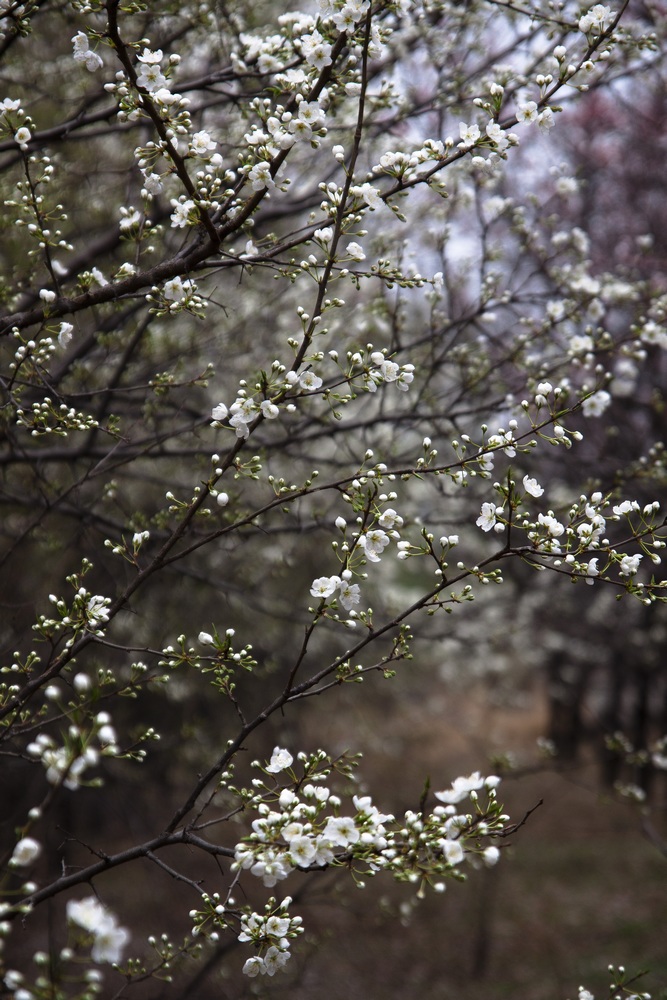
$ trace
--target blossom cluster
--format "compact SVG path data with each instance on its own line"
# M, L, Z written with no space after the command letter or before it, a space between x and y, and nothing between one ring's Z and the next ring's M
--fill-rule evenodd
M99 54L93 50L91 50L88 36L84 31L79 31L72 37L73 53L73 57L76 62L83 63L89 72L94 72L104 66L103 61Z
M70 923L86 932L92 939L92 949L91 956L94 962L115 964L120 960L123 949L129 939L129 932L118 924L114 914L108 909L93 895L80 900L69 900L66 907L67 917Z
M402 820L379 810L369 795L351 795L352 813L344 813L342 799L322 783L328 772L311 775L313 780L272 789L260 779L254 783L257 790L247 804L255 806L258 816L251 822L252 831L236 845L233 869L249 872L271 888L295 871L343 865L348 868L359 885L363 885L362 876L372 876L384 870L398 880L418 884L421 891L428 883L443 891L445 879L459 874L459 866L466 860L478 858L490 866L499 860L500 850L487 840L502 836L508 817L503 815L495 797L500 779L494 776L483 778L479 772L455 779L450 789L434 793L438 803L429 813L407 811ZM293 756L286 748L276 747L264 771L274 776L286 771L292 774ZM242 942L285 934L268 934L266 921L255 914L243 923ZM272 970L285 963L285 944L270 941ZM257 961L250 961L243 970L251 976L266 970ZM473 811L459 814L456 807L469 798ZM322 762L328 759L322 750L313 756ZM487 798L484 804L479 800L482 793ZM299 760L306 762L306 755L299 754Z
M585 577L588 584L607 574L614 566L622 580L629 580L637 574L643 559L647 557L653 565L661 565L660 551L667 545L659 533L665 522L659 518L660 505L657 500L641 506L638 501L626 499L615 504L611 497L596 491L589 496L583 495L572 505L565 519L558 518L552 509L539 513L536 518L520 508L526 496L539 499L544 493L543 487L532 477L524 476L523 483L525 493L523 499L497 483L496 488L503 497L504 503L484 502L475 524L485 532L504 533L510 523L517 529L524 530L536 553L554 557L553 566L567 568L573 575ZM631 537L643 551L627 553L614 546L607 536L608 523L624 521L630 529ZM645 585L640 583L637 587L637 595L651 601ZM591 550L600 552L591 556Z
M102 637L109 618L110 599L101 595L92 594L84 587L80 585L80 577L74 576L67 579L76 589L71 604L54 594L49 595L49 600L59 614L58 619L42 615L34 629L44 635L53 635L64 632L70 632L71 636L67 640L66 644L68 648L72 646L76 635L82 632L89 632L98 637Z
M273 398L261 398L259 384L255 395L250 395L244 382L239 389L235 400L229 407L221 401L211 409L212 426L221 426L226 421L235 431L237 437L245 439L249 437L251 424L257 419L273 420L280 416L282 406L283 412L292 413L295 409L294 399L321 391L325 394L329 393L322 378L309 366L298 372L275 361L272 366L273 386ZM347 377L352 385L360 374L364 388L369 392L376 392L379 385L395 383L399 390L407 391L414 378L414 365L408 363L400 365L386 358L385 352L371 351L369 357L370 364L365 363L363 355L358 352L349 353L348 362L349 369ZM333 351L332 360L337 361L337 354Z
M553 128L559 83L575 86L615 52L607 36L617 14L605 5L562 7L555 49L552 17L532 10L530 31L503 65L493 56L474 66L477 45L449 55L440 19L473 37L478 15L475 4L327 0L258 28L251 2L225 14L204 2L173 31L156 10L164 51L144 36L143 5L81 0L67 14L72 45L66 105L77 115L47 123L63 88L44 101L44 83L18 98L21 73L11 71L12 95L0 101L6 177L20 176L10 193L7 280L1 294L13 340L6 378L8 534L61 547L63 521L84 516L87 537L131 524L131 540L104 544L128 563L108 587L114 602L72 578L73 597L50 596L52 611L34 626L46 655L19 656L7 669L22 683L2 686L2 709L11 733L7 761L28 757L47 784L46 802L101 781L89 775L105 758L122 756L109 712L100 710L93 675L114 677L104 664L130 651L129 614L107 641L114 615L147 610L146 583L185 560L198 594L220 592L219 554L208 554L243 522L243 559L229 545L226 578L263 564L252 547L255 527L280 543L263 547L262 558L297 566L274 520L296 497L315 529L327 521L326 496L341 497L354 513L336 518L335 571L311 581L315 622L347 612L346 626L367 625L357 651L392 629L417 611L436 612L449 549L459 545L447 522L475 547L492 533L502 537L502 552L588 582L605 580L646 600L661 585L636 581L661 562L660 505L591 490L570 506L531 474L505 479L471 516L458 488L545 443L570 447L582 434L565 426L566 413L599 420L639 382L641 363L667 345L667 298L640 284L596 272L587 235L550 210L533 234L529 211L500 184L503 163L533 130ZM233 705L241 725L221 756L197 766L201 779L173 834L152 842L233 855L231 884L252 875L268 890L299 873L348 869L357 884L377 874L440 891L470 865L495 865L509 827L496 798L497 776L466 775L398 817L380 810L371 795L326 783L336 768L323 751L308 758L278 746L251 789L233 789L226 780L248 737L272 712L320 690L294 671L263 714L251 715L254 699L233 690L238 672L257 668L250 644L233 648L234 629L198 633L203 650L152 642L142 620L131 640L165 677L134 663L131 676L167 682L179 668L186 678L171 684L175 702L194 693L202 675ZM247 976L272 976L289 962L291 942L304 932L288 898L270 899L263 913L204 893L191 938L223 929L254 950L242 969ZM389 554L433 557L437 586L376 628L361 607L363 581ZM56 141L61 158L79 136L71 177L94 176L94 156L102 150L109 192L122 191L123 204L97 193L90 208L59 182L64 205L48 204L42 190L54 173L44 144ZM67 902L67 920L85 934L94 962L118 962L130 935L95 896ZM251 814L250 830L222 847L199 839L221 790L243 801L226 819ZM36 807L8 845L9 870L26 868L42 856L32 825L43 817ZM0 2L0 36L14 59L31 5ZM215 488L226 474L254 484L206 534L207 497L226 508L231 495ZM200 477L208 410L214 429L230 429L227 454ZM313 442L320 442L332 480L316 494L300 471ZM62 265L63 233L86 219L87 251ZM432 68L442 90L417 106L405 67L428 61L420 81L427 96ZM580 190L565 164L547 174L556 204ZM357 670L336 650L318 675L330 686ZM247 586L229 588L230 615L241 630L248 625ZM456 461L438 467L426 432L452 438ZM159 458L169 509L151 508L152 458ZM293 330L294 309L302 326L281 362L258 355ZM430 484L441 500L434 536L422 521ZM343 299L327 297L340 283L362 293L326 328ZM353 428L326 422L365 393ZM483 234L479 267L467 258L470 220ZM499 571L459 564L462 579L501 580ZM474 414L489 413L478 444L461 431ZM518 265L493 241L502 224L507 241L520 240ZM221 329L186 324L215 304ZM370 443L395 465L349 458ZM224 359L220 380L208 396L209 356ZM86 432L86 442L49 444L44 435ZM497 6L512 34L526 11ZM111 476L99 491L107 508L86 509L102 474ZM32 1000L12 972L4 985L19 1000ZM665 740L650 750L655 767L667 767ZM257 426L258 455L246 461L244 444ZM120 672L109 696L136 691ZM405 497L383 492L385 479L405 483ZM632 308L618 335L608 316ZM423 546L406 540L405 523L420 529ZM205 375L180 379L184 358ZM211 750L204 734L186 762ZM404 396L425 366L418 399ZM92 884L94 866L67 879ZM415 440L423 440L422 458L409 462ZM400 390L387 407L379 387ZM421 137L425 120L443 136ZM464 265L446 259L462 245ZM398 234L409 205L414 223ZM63 978L50 991L75 991ZM468 600L467 583L450 601ZM25 80L39 78L35 59Z
M335 543L335 548L345 563L345 567L339 575L317 577L311 584L310 595L329 605L334 599L351 615L346 624L350 627L354 625L355 609L362 597L359 584L352 582L355 574L359 572L359 568L369 562L379 563L386 548L393 541L397 542L397 559L405 559L411 543L401 540L400 529L405 521L392 506L377 510L372 519L364 525L363 518L357 518L357 523L364 527L352 533L351 541L344 540L342 544ZM346 536L348 524L345 518L339 516L335 522L337 528ZM377 499L382 503L395 500L397 494L379 494ZM352 484L353 490L362 488L361 481L355 480ZM372 457L372 453L367 453L367 457Z
M290 917L288 911L291 901L291 897L285 897L278 906L271 908L269 903L268 913L262 915L254 912L241 916L241 929L237 940L242 943L252 943L258 952L246 960L243 967L243 973L252 978L261 975L273 976L277 970L284 969L291 956L290 949L291 939L303 932L302 919L299 915Z
M90 725L83 729L74 723L68 727L61 745L45 732L38 733L33 741L27 745L26 752L33 758L41 761L46 770L46 780L53 785L63 785L66 789L77 790L84 781L84 772L98 764L101 756L116 757L119 752L115 730L111 724L111 718L108 712L102 711L96 714ZM45 692L47 698L52 701L60 700L60 690L54 685L50 685ZM86 675L77 675L87 680Z

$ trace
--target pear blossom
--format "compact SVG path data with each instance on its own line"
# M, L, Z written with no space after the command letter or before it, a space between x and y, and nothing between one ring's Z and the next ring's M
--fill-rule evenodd
M264 964L263 959L259 956L255 955L246 960L243 966L242 972L249 977L253 978L264 972Z
M349 242L346 248L347 253L352 259L360 262L364 260L366 256L361 246L355 242Z
M217 143L212 139L207 131L202 130L195 133L192 137L190 144L190 148L193 154L200 157L205 157L207 153L215 149Z
M600 34L605 28L607 20L611 17L611 7L598 3L589 9L589 11L579 19L578 26L579 30L585 34L592 31Z
M293 762L293 758L289 751L283 748L276 746L273 751L270 762L265 769L270 773L277 774L289 767Z
M506 131L495 121L491 121L486 124L485 130L487 137L493 142L494 142L498 150L503 151L509 146L509 142Z
M633 575L638 571L640 563L643 557L642 554L636 554L632 555L627 555L623 556L620 562L619 569L620 575L628 577Z
M193 201L189 199L182 201L178 201L172 198L171 203L174 210L171 216L171 224L172 228L183 228L190 224L189 214L195 210L195 205Z
M316 28L312 33L302 35L300 42L301 51L308 64L320 71L331 64L331 45L325 41L319 31Z
M495 449L501 448L508 457L513 457L517 454L514 445L515 441L513 433L510 429L510 431L500 431L496 434L490 436L487 441L487 447Z
M550 513L545 515L540 513L538 516L538 524L544 528L549 535L555 538L560 536L564 533L565 529L564 525L560 522Z
M384 204L380 191L368 182L366 182L354 189L353 193L364 200L371 211L375 210Z
M164 282L163 291L165 299L176 302L182 300L186 294L186 290L183 282L180 277L176 276Z
M358 543L365 551L366 557L372 562L379 562L381 553L390 542L390 538L385 531L379 528L374 528L359 537Z
M91 933L95 933L107 917L109 913L96 897L90 896L80 900L69 900L66 907L67 918L71 922L76 924L85 930Z
M40 854L42 849L40 843L33 838L29 837L24 837L16 844L10 860L10 865L24 867L31 864L35 861Z
M459 864L464 858L464 853L463 848L459 840L452 840L446 839L442 841L441 849L448 863L455 866Z
M277 971L285 966L291 956L290 951L280 949L275 946L271 946L267 951L264 957L264 972L271 977Z
M652 320L648 320L641 329L640 338L643 343L650 345L656 345L667 351L667 330Z
M370 5L369 0L348 0L340 10L334 13L332 20L339 31L354 31L357 25Z
M586 583L589 585L593 585L595 577L599 576L598 561L598 557L590 559L586 568Z
M90 50L88 37L84 32L80 31L72 37L73 49L73 57L75 61L84 63L88 71L93 72L98 69L103 67L103 61L98 54Z
M552 109L546 106L538 115L537 120L538 127L547 132L555 125L554 113Z
M108 281L97 267L92 267L89 273L97 284L101 287L108 286Z
M289 845L289 856L293 863L299 867L305 868L309 867L317 852L317 848L313 840L308 836L301 836L291 839Z
M243 397L239 397L231 406L229 411L230 415L229 423L235 430L237 437L246 438L249 436L249 424L255 417L257 413L257 409L253 400Z
M145 62L137 75L137 85L145 89L150 92L154 92L166 86L167 81L162 72L158 62Z
M317 128L324 122L325 118L324 111L317 101L302 101L299 105L298 114L298 118L312 129Z
M327 227L315 230L313 234L313 238L325 244L330 243L333 237L333 232L334 232L332 227Z
M350 611L360 603L361 594L359 585L346 582L341 582L338 598L341 604L345 610Z
M467 124L462 121L459 125L459 132L461 140L461 145L465 148L472 146L479 140L481 135L479 127L477 124Z
M138 226L141 220L141 213L136 209L128 209L121 206L121 219L119 225L120 231L126 233Z
M119 961L124 947L129 939L129 934L127 930L117 925L114 915L93 896L80 900L69 900L66 907L67 917L70 922L77 925L94 937L92 952L93 961L115 963Z
M299 376L299 383L300 387L309 391L314 391L318 389L322 386L322 379L309 369Z
M328 821L323 832L323 836L334 845L345 847L358 842L360 835L358 830L352 817L331 817Z
M63 321L60 325L58 336L58 342L60 346L64 348L68 345L72 338L73 324Z
M400 391L408 391L410 385L414 379L414 366L410 364L402 365L396 383Z
M476 525L480 527L484 532L489 532L495 527L497 520L497 512L499 509L496 505L490 502L486 502L482 504L480 516L476 519Z
M86 606L87 618L89 624L95 626L108 621L109 617L107 608L110 603L110 599L100 596L92 596L88 601Z
M155 195L162 192L163 188L162 178L160 174L152 172L144 175L144 182L143 186L148 195Z
M639 503L635 501L626 500L619 504L612 507L614 515L619 515L629 514L630 512L639 510Z
M580 540L581 544L587 547L597 546L599 540L606 529L606 520L600 514L592 514L590 522L584 522L577 527L577 534Z
M253 190L256 191L261 191L265 188L271 190L275 188L275 182L272 176L270 162L262 161L254 165L248 174L248 179Z
M278 406L269 400L263 400L260 404L260 410L265 419L269 420L276 419L279 415L280 411Z
M524 488L529 495L535 498L538 498L544 494L544 490L537 481L537 480L526 475L523 479L523 484Z
M163 51L160 49L152 50L147 47L144 47L141 54L137 58L140 63L149 65L152 64L159 64L163 58Z
M267 918L264 929L266 934L278 938L284 938L289 931L291 922L289 917L281 917L275 914Z
M109 916L96 932L91 954L93 961L100 963L104 962L112 964L119 962L124 948L130 937L129 933L125 928L117 926L113 918Z
M340 584L340 578L336 576L330 577L321 577L314 580L311 586L310 593L312 596L324 599L333 595Z
M262 879L264 886L271 888L289 876L291 870L290 865L287 863L285 855L276 852L272 850L268 850L263 853L252 866L250 870L253 875Z
M330 865L334 860L335 856L332 843L326 836L321 836L316 839L316 852L313 858L313 864L322 867Z
M371 356L371 360L378 366L377 371L381 379L386 382L397 381L401 370L398 364L385 358L381 353L377 352Z
M378 519L378 523L381 528L389 530L399 528L403 526L403 518L392 508L387 508Z
M585 417L600 417L605 411L611 403L611 396L606 390L600 390L582 401L582 411Z
M476 771L467 777L457 777L452 783L451 789L447 791L435 792L435 797L440 801L447 804L455 805L467 798L471 791L477 791L485 786L485 779L482 778L479 771Z
M518 107L516 115L518 124L529 124L537 120L538 114L538 108L536 102L530 101L518 104Z

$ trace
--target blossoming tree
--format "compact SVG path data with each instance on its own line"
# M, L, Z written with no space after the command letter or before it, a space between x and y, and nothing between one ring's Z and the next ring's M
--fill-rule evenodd
M562 111L594 90L652 70L661 37L630 6L406 0L325 0L293 10L272 4L0 3L3 86L0 127L3 198L2 336L3 674L0 713L10 807L5 826L2 915L4 987L14 999L140 995L154 979L169 981L180 963L200 963L186 984L175 974L173 995L203 996L205 976L227 962L262 983L285 970L305 928L296 901L325 870L356 881L394 878L420 897L477 866L495 866L516 827L500 805L497 775L442 776L396 816L354 784L355 756L273 741L282 721L317 713L340 688L416 670L430 643L477 610L476 597L526 567L556 581L597 588L647 607L664 603L664 457L658 440L645 441L636 460L620 470L576 458L609 417L620 382L659 378L667 337L667 296L659 283L592 269L586 236L557 209L577 185L564 166L545 167ZM151 872L151 894L191 898L178 917L179 941L157 928L145 944L142 920L121 902L138 866ZM104 813L129 795L138 801L130 830L107 839L84 803L90 795ZM141 811L142 781L159 784L161 805Z

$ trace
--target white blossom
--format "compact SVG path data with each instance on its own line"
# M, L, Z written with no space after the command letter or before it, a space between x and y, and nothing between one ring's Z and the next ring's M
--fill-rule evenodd
M592 31L600 33L605 29L606 23L611 16L611 7L598 3L588 10L589 11L579 19L578 26L579 30L585 34Z
M328 821L323 831L323 837L334 845L345 847L358 842L360 835L353 818L349 817L331 817Z
M480 772L476 771L467 777L457 777L452 783L451 790L440 792L434 792L436 798L443 803L455 805L467 798L471 791L477 791L485 786L485 779L481 777Z
M497 520L497 512L499 509L496 505L490 502L486 502L482 504L480 516L476 519L476 525L480 527L484 532L488 532L492 530L496 524Z
M611 396L606 390L600 390L595 393L584 400L582 404L582 411L585 417L600 417L605 411L611 403Z
M72 37L73 51L73 57L75 61L84 63L87 68L91 73L103 66L103 62L100 56L89 49L89 40L87 36L84 32L80 31Z
M41 845L34 838L28 837L24 837L16 844L10 860L10 864L22 867L32 864L41 853Z
M205 157L210 151L214 150L217 144L210 136L207 131L203 130L194 133L190 143L190 148L193 154L200 157Z
M310 593L312 596L324 599L334 594L341 582L338 576L321 577L314 580L311 586Z
M124 947L129 939L129 933L123 928L118 926L112 913L97 900L93 895L82 900L69 900L66 905L67 919L94 936L92 954L93 961L115 963L119 961Z
M366 256L361 246L355 242L351 242L347 244L346 251L349 256L354 260L359 262L364 260Z
M338 597L340 603L347 611L351 611L354 607L360 603L361 596L360 587L356 584L352 584L348 582L341 582L340 587L340 591Z
M60 346L64 348L68 345L72 338L73 324L63 321L60 325L58 336L58 342Z
M535 498L538 498L544 494L544 490L537 481L537 480L526 475L523 479L523 484L524 488L529 495Z
M264 972L264 964L263 959L259 956L255 955L248 958L245 962L243 966L242 972L249 977L253 978Z
M171 226L174 228L183 228L190 224L189 214L195 210L195 203L191 200L179 201L172 199L171 204L174 210L171 216Z
M640 563L643 557L642 554L635 554L633 555L624 555L620 562L619 569L620 575L628 577L633 575L638 571Z
M536 102L532 101L519 103L516 115L518 124L529 124L537 120L538 114L538 108Z
M318 389L322 386L322 379L309 369L299 376L299 383L300 387L308 391L314 391Z
M459 125L459 132L461 140L461 145L466 148L473 146L480 138L480 131L479 127L476 123L472 124L467 124L462 121Z
M365 551L366 557L372 562L379 562L381 553L391 540L385 531L379 528L374 528L359 537L358 543Z
M289 751L285 749L276 746L273 751L270 762L265 769L270 773L277 774L291 766L293 758Z

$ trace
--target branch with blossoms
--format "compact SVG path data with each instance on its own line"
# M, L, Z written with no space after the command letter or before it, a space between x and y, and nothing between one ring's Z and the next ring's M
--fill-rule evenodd
M589 458L599 436L614 427L617 401L658 382L667 338L667 304L662 286L593 268L588 237L563 210L577 183L562 164L550 172L533 153L558 133L561 93L575 99L620 74L641 76L652 43L625 1L615 10L566 2L556 14L523 5L327 0L318 10L260 14L252 3L180 9L93 0L69 9L30 4L0 14L0 55L8 90L0 102L0 181L7 221L1 251L2 601L13 610L3 635L0 736L13 806L2 846L3 985L13 1000L94 1000L114 975L128 994L153 977L180 988L186 962L198 963L193 996L215 962L240 948L245 958L228 968L253 978L288 971L293 946L311 927L295 912L322 878L393 879L419 899L478 866L495 866L514 827L495 797L499 779L474 770L406 811L353 784L353 758L287 749L313 740L282 727L310 719L340 691L429 665L433 621L445 615L454 633L484 589L499 595L519 564L660 606L667 596L662 576L664 455L654 433L644 457L620 469ZM166 924L141 950L145 919L132 902L135 869L151 880ZM36 971L11 951L19 924L34 936ZM129 832L116 829L114 795L135 810ZM481 633L488 630L482 601L473 610Z

